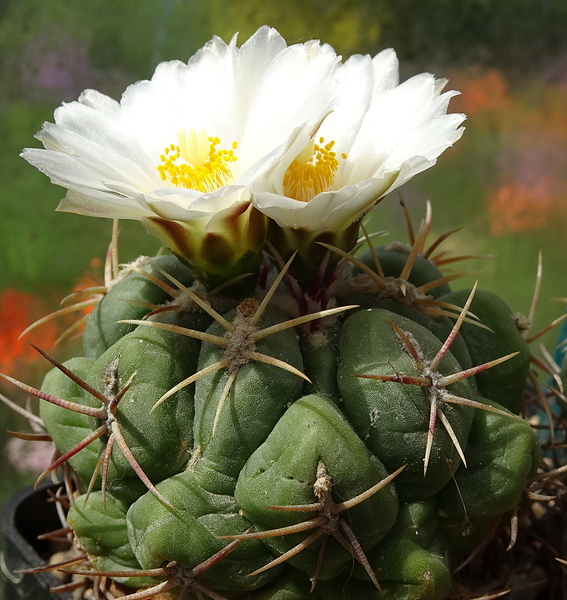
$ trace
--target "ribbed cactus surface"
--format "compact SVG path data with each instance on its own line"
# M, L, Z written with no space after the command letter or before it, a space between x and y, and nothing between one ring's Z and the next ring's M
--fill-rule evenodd
M254 292L245 294L209 293L174 256L139 260L126 269L89 316L83 338L84 355L57 366L44 378L41 417L61 456L56 467L68 460L80 486L67 518L78 549L87 552L92 576L110 575L138 599L168 592L178 598L244 598L252 600L444 599L451 589L451 569L473 550L498 517L515 508L540 459L539 446L530 426L518 416L530 353L511 312L495 294L479 290L452 290L433 262L403 246L376 248L342 269L324 303L306 294L303 308L281 278L286 270L266 269Z

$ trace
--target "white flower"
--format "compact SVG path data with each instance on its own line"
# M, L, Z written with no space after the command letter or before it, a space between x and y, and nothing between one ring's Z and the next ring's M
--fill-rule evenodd
M69 191L57 210L102 217L139 220L200 272L216 271L234 275L238 261L247 263L241 267L249 270L252 257L256 260L264 241L264 230L246 235L253 218L255 228L265 228L264 219L252 216L250 185L275 167L303 129L309 130L331 108L337 83L333 76L339 60L332 48L315 41L289 47L274 29L263 27L238 49L235 38L228 44L215 37L186 64L176 61L159 64L151 80L138 82L127 89L119 102L90 89L84 92L78 101L63 105L55 111L55 124L46 123L37 136L47 149L25 149L21 156ZM215 247L224 258L203 256L203 244Z
M441 93L446 81L436 79L426 72L399 84L398 63L395 51L388 49L374 57L355 55L338 68L335 75L338 81L335 106L316 131L301 130L284 157L253 185L255 206L285 230L298 230L303 244L307 233L339 232L350 226L375 205L378 200L436 162L438 156L462 136L463 128L459 127L465 118L463 114L447 114L448 101L458 92Z

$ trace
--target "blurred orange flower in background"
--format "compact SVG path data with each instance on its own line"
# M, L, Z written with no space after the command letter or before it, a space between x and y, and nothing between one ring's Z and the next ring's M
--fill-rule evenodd
M537 231L546 225L553 214L553 208L558 198L550 192L554 185L554 181L550 178L542 178L533 185L529 186L519 181L514 181L503 185L488 197L488 209L491 234L496 236L523 231Z
M41 299L33 295L25 293L13 288L7 288L0 293L0 372L9 375L13 375L21 368L42 358L28 342L32 341L43 350L49 351L56 343L61 333L81 316L87 315L95 307L91 306L82 308L79 313L73 312L53 320L48 320L20 340L19 337L23 331L38 319L44 317L50 313L47 304ZM102 262L99 258L93 258L90 262L90 272L85 273L73 288L71 292L77 292L95 286L101 285L99 278L93 273L100 270Z
M470 72L464 75L451 75L450 80L452 85L461 91L461 96L454 99L455 110L464 112L469 118L477 114L479 111L500 109L508 105L510 100L509 95L509 86L503 74L498 69L491 69L485 72L481 72L476 68L472 68Z
M565 152L567 145L567 91L558 85L544 90L535 88L509 106L506 111L498 111L500 151L498 159L497 186L496 190L489 192L486 198L491 232L495 235L522 231L533 232L548 226L565 224L567 213L565 205L567 196L567 158Z
M485 147L477 146L479 161L488 160L495 153L493 166L486 181L484 197L490 232L495 236L519 233L533 233L550 226L565 227L567 223L567 158L565 151L567 144L567 89L566 85L550 84L543 78L520 86L509 80L497 69L484 70L478 66L450 72L451 85L463 93L454 99L454 108L467 114L468 135L484 140Z
M45 307L42 302L32 295L24 293L9 287L0 294L0 369L4 374L12 375L21 367L37 360L41 357L28 342L28 339L18 339L23 330L45 312ZM41 327L38 331L34 340L36 344L44 348L49 348L54 344L58 336L56 324L50 322Z

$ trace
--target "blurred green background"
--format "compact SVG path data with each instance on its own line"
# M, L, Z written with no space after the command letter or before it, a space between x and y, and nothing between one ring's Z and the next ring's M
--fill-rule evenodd
M64 192L17 156L24 147L37 145L33 135L61 102L74 100L84 88L93 87L117 99L128 84L149 77L160 60L187 59L215 33L227 41L238 30L241 43L263 23L277 27L290 44L316 37L333 45L344 57L357 52L374 54L385 47L394 47L400 56L402 79L425 70L450 79L449 88L463 93L451 102L451 111L468 114L464 138L442 156L437 166L412 180L401 192L418 226L430 198L435 220L431 240L448 229L464 226L463 230L450 238L445 247L466 254L490 254L493 258L457 263L482 273L468 276L459 287L471 285L479 277L481 286L501 294L514 311L529 313L539 250L544 254L542 295L534 331L562 313L564 306L551 298L567 296L567 255L565 251L567 171L567 2L557 0L286 0L5 0L0 3L0 138L2 143L0 205L0 370L38 386L46 369L25 341L17 342L18 334L33 320L55 308L59 298L101 276L101 266L110 236L111 222L53 212ZM7 443L4 428L26 428L22 421L0 405L2 472L0 506L16 488L33 480L33 470L46 457ZM121 223L121 261L154 252L159 244L137 223ZM372 214L372 228L390 231L388 239L406 238L397 193L384 200ZM62 321L40 328L28 338L63 360L72 351L68 348L49 348L66 325ZM22 404L25 394L1 382L0 391ZM555 332L543 338L549 350L554 349ZM537 341L532 351L540 354Z

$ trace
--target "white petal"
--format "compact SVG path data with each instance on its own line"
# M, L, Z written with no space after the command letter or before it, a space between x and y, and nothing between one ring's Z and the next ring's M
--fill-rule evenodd
M338 84L336 96L337 100L332 112L325 118L317 135L323 137L328 143L332 140L336 142L336 147L339 151L348 153L357 134L360 129L362 120L368 109L372 98L374 79L374 69L370 56L354 55L341 65L335 74Z
M347 159L340 159L332 190L319 194L306 203L284 197L283 182L287 170L292 161L306 146L306 131L300 132L278 164L253 187L255 206L283 227L304 228L313 231L338 231L361 217L384 195L434 164L438 156L462 135L463 129L459 127L465 117L459 114L447 115L448 102L457 92L440 93L446 83L427 73L413 77L398 86L398 60L393 50L386 50L373 59L361 56L354 56L336 71L338 83L336 108L322 123L317 135L336 142L334 151L348 154Z
M277 54L264 73L251 100L248 119L240 147L240 154L244 164L251 164L250 154L262 155L268 153L272 148L285 142L294 128L305 123L318 120L331 108L337 83L332 76L339 59L329 46L312 42L307 44L292 46Z
M383 172L380 177L367 180L356 185L346 186L336 191L325 192L317 195L310 202L303 202L268 192L260 192L254 195L254 204L262 212L277 222L280 227L299 229L307 229L314 232L321 231L338 231L345 228L372 208L376 201L386 193L396 176L398 172Z
M372 59L374 70L373 98L399 85L399 62L396 53L392 48L383 50Z
M109 118L118 117L120 109L120 104L112 98L92 89L87 89L81 93L77 101L106 115Z
M90 191L97 191L103 194L108 193L108 188L105 188L104 182L102 182L94 176L92 170L73 158L63 153L39 149L27 149L22 152L22 156L31 164L49 176L52 182L58 185L86 193ZM109 199L113 194L108 194ZM108 182L112 185L112 180Z
M102 193L95 190L90 192L86 195L69 189L66 195L57 208L58 211L68 212L88 216L93 216L116 219L127 219L140 220L145 216L150 216L152 213L131 200L118 197L110 197Z
M208 194L191 194L192 190L172 189L165 189L156 190L151 194L144 197L145 204L158 215L167 219L183 221L205 218L207 222L220 212L232 207L236 203L248 202L250 198L249 189L243 186L229 186Z
M262 191L254 194L253 201L254 205L263 213L275 221L280 227L297 229L302 228L306 228L312 231L325 230L324 215L324 211L318 210L314 214L308 215L308 212L314 213L309 208L310 203L303 202L281 195L272 192Z
M124 146L123 141L119 141L113 146L111 141L102 145L100 140L94 140L74 131L55 126L51 124L46 124L43 131L37 137L49 148L58 147L59 153L72 157L74 161L81 165L91 173L93 184L103 179L113 179L123 181L142 191L150 190L160 184L160 178L155 163L149 162L145 153L133 145L127 150ZM137 149L138 153L133 152Z
M61 136L68 132L74 134L84 142L114 151L118 154L137 163L144 161L139 167L148 168L148 158L141 152L136 140L135 133L122 123L119 111L113 110L110 114L105 110L90 106L82 102L72 102L64 104L55 111L55 125L47 123L37 136L42 142L45 136L50 135L50 139L59 140L59 131ZM76 141L74 145L70 143L63 150L80 156L81 145ZM59 142L64 146L64 142Z
M355 183L372 176L381 168L399 168L403 161L419 154L423 154L429 158L437 158L441 152L459 138L462 132L457 132L457 127L464 119L464 115L446 115L448 100L456 93L451 91L438 97L438 89L434 77L426 73L411 79L376 99L366 114L357 137L349 153L349 159L341 174L341 184ZM416 140L422 141L419 145L412 146Z
M464 119L464 115L456 114L451 114L431 121L410 133L393 149L391 153L381 166L383 168L392 168L396 165L400 165L412 156L422 156L432 160L436 158L462 136L464 129L458 127Z

